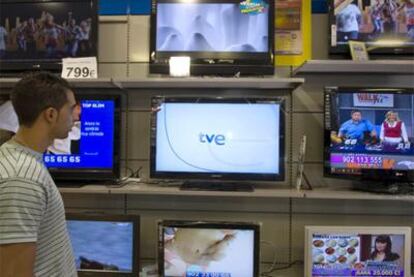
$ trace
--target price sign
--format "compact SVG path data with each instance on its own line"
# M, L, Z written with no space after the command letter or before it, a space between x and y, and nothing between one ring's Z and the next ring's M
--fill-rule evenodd
M84 58L68 58L62 59L62 72L61 77L67 79L90 79L97 78L97 62L96 57L88 57Z

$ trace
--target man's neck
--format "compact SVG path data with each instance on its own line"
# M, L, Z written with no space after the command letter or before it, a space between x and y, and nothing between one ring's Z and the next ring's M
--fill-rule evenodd
M46 132L42 132L36 131L32 128L23 127L21 126L18 131L14 137L14 140L21 145L40 153L44 153L48 147L52 142L48 136Z

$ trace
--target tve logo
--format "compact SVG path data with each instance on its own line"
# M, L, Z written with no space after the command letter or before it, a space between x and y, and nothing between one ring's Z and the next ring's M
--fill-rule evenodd
M200 133L199 136L199 141L202 143L206 143L210 144L214 143L217 145L221 146L225 145L225 136L221 134L208 134Z

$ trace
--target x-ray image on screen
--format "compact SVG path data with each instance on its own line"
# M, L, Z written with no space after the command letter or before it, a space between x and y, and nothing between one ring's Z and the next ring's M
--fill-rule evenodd
M157 115L156 154L156 171L175 172L210 173L214 172L230 173L279 174L280 128L280 104L274 103L246 104L232 103L163 103Z
M213 3L159 3L157 6L157 18L156 47L157 51L188 52L188 51L201 52L238 52L259 53L268 52L268 8L262 12L257 14L242 13L238 4L227 3L223 4Z

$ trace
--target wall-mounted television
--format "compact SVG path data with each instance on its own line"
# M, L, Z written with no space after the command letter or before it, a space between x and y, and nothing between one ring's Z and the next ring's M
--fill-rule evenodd
M80 277L86 276L95 277L134 277L139 275L139 271L140 257L139 253L140 241L140 217L137 215L115 215L87 213L70 213L66 215L68 232L75 260L77 270Z
M304 276L315 277L327 277L336 276L340 277L351 276L376 276L407 277L411 277L411 228L402 226L305 226L305 272Z
M349 40L355 40L365 42L370 54L397 54L414 55L414 17L413 13L414 5L413 1L387 0L331 0L329 6L329 22L330 38L329 45L331 54L343 54L350 53L348 43Z
M199 98L177 97L159 97L153 99L153 108L159 111L152 115L151 146L151 167L150 174L151 178L193 180L195 184L202 181L207 181L206 190L209 182L218 181L223 188L227 184L223 180L244 181L284 181L284 102L282 98L241 98L203 97Z
M391 184L395 182L414 182L414 89L370 88L350 88L327 87L325 91L325 147L324 151L325 157L325 175L331 177L357 178L367 182L371 180L379 187L383 184Z
M0 72L6 72L17 73L29 70L52 70L57 71L61 70L61 58L76 57L97 56L98 18L98 0L36 0L32 1L24 0L1 0L0 5Z
M56 180L65 181L82 181L113 180L119 178L120 170L120 122L121 118L120 103L120 95L77 94L76 96L78 103L77 107L80 111L79 121L75 121L74 125L68 135L67 139L55 139L53 143L44 154L44 161L50 172ZM10 123L18 124L17 117L10 103L4 96L0 108L0 128L7 131L11 135L17 131L18 126L12 126Z
M150 66L150 73L168 73L168 59L173 56L189 56L191 60L191 74L201 75L205 74L226 75L239 73L254 75L273 74L274 70L273 58L274 18L274 2L266 0L253 2L233 0L196 0L192 1L170 0L153 0L151 17Z

